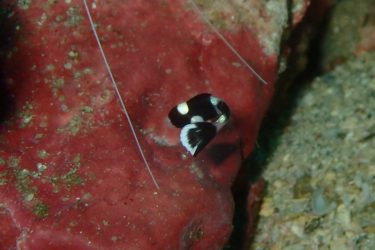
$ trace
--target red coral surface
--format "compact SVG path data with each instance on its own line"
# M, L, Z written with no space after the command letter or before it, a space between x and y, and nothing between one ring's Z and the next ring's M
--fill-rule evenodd
M264 85L240 63L238 59L184 1L102 1L90 6L105 51L148 160L161 189L156 189L145 168L117 99L93 36L81 1L48 1L44 0L18 1L18 6L11 0L2 2L2 18L7 27L9 44L2 52L2 83L9 92L8 108L13 111L2 121L0 131L0 249L9 249L154 249L221 249L229 237L232 227L233 204L230 187L243 159L252 149L260 123L272 94L272 84ZM184 151L179 142L179 131L170 124L167 115L172 106L202 92L208 92L226 101L232 112L231 123L194 159ZM232 30L224 32L225 36L268 82L273 83L276 72L276 55L266 56L250 27L239 26Z

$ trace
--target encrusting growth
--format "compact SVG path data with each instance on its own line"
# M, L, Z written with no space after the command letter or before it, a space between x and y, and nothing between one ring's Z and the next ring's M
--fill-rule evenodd
M125 115L127 120L138 149L140 153L146 168L154 184L157 189L160 189L159 185L154 175L153 174L148 162L145 156L141 145L129 114L126 108L124 101L118 88L118 86L116 82L112 73L111 68L109 64L101 44L100 40L96 31L92 17L86 0L83 0L83 1L88 18L90 25L90 26L95 37L96 41L108 73L112 84L120 103L122 109Z

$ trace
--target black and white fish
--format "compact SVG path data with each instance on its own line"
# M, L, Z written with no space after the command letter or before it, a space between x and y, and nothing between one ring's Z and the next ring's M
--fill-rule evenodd
M187 101L179 104L171 109L168 116L172 124L178 128L182 128L180 134L180 139L181 143L191 155L196 156L216 135L226 124L228 122L230 115L230 110L226 103L222 100L207 93L203 93L193 97Z
M169 117L172 123L178 128L182 128L180 136L182 144L194 157L213 139L218 131L228 122L230 114L229 108L224 101L209 94L201 94L192 98L188 101L180 104L171 110ZM96 41L104 63L116 94L126 118L140 154L148 172L157 189L160 188L158 183L154 175L144 154L142 146L139 141L138 136L133 125L132 120L126 108L125 103L122 97L101 44L100 39L96 31L95 25L91 15L87 0L82 0L89 22L91 28ZM263 79L241 55L209 20L194 0L189 0L193 8L218 37L232 52L262 83L267 84L267 81Z

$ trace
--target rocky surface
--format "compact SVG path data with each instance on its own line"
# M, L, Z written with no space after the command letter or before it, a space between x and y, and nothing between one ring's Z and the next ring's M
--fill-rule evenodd
M263 130L268 138L263 146L267 145L271 153L265 168L264 176L269 185L266 192L260 213L260 220L252 249L374 249L375 245L373 188L375 185L374 170L375 159L373 154L375 117L373 112L375 83L375 56L373 50L375 44L371 31L374 27L372 19L375 2L370 0L358 3L351 1L338 1L332 6L325 33L317 33L319 43L323 46L315 46L314 54L322 56L315 58L319 68L325 71L310 81L303 78L306 84L297 94L296 98L289 92L290 99L288 106L293 106L290 118L285 111L268 129Z
M322 43L321 60L321 68L324 70L329 70L340 64L349 60L352 56L357 55L364 51L373 51L375 48L375 0L364 0L359 2L348 0L343 0L332 6L326 29L320 33Z
M263 84L250 72L215 34L187 1L94 1L89 4L105 51L146 155L160 188L156 188L146 170L119 105L80 1L27 0L29 1L1 1L2 50L1 55L1 75L2 99L0 137L0 223L0 245L2 249L142 249L221 249L232 231L233 202L230 187L243 159L252 150L261 121L271 98L277 70L278 52L283 30L287 25L286 1L249 2L233 1L231 7L211 2L196 1L210 20L239 52L269 84ZM179 143L178 130L169 123L166 115L173 106L201 92L208 92L225 100L231 109L232 121L197 158L189 157ZM251 11L251 16L236 15L244 6ZM221 17L219 25L211 15Z
M375 82L375 54L362 54L361 56L339 66L333 71L315 79L311 86L305 88L298 98L295 111L283 132L270 162L266 167L264 177L269 184L260 213L260 219L253 249L375 249L374 201L373 190L375 186L374 128L375 120L374 108Z

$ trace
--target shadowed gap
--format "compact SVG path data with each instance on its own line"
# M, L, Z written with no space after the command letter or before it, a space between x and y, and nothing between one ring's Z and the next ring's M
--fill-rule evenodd
M298 69L297 65L301 55L297 53L290 55L288 59L288 66L286 71L280 75L275 90L275 94L269 109L262 123L258 136L257 143L254 147L253 151L245 161L237 176L232 189L235 202L235 211L233 221L234 228L230 239L224 249L227 250L251 249L251 242L254 235L249 239L246 234L246 224L248 220L246 212L247 204L248 192L250 188L262 174L268 161L272 160L272 156L279 144L282 133L289 123L296 106L297 99L308 83L320 73L321 43L326 34L329 15L329 11L326 12L320 23L315 28L315 33L310 35L308 51L305 56L307 59L307 66L303 69ZM302 40L302 36L306 35L304 30L306 24L311 24L317 6L312 2L308 12L301 23L285 41L285 43L295 49ZM289 13L291 13L291 1L288 1L289 5Z
M15 40L16 20L16 16L13 10L15 5L6 4L0 1L0 124L2 124L5 120L11 116L14 111L14 98L11 93L7 82L5 78L4 66L7 55L9 54L12 48L13 43Z

